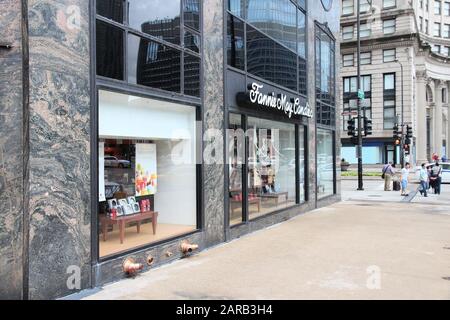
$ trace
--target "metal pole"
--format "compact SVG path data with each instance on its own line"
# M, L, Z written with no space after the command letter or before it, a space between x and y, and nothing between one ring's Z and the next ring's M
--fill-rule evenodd
M403 169L405 162L404 148L405 142L405 133L404 126L405 128L404 115L404 71L403 64L398 60L395 61L400 65L401 69L401 107L400 122L401 134L402 132L401 139L400 162Z
M359 95L357 101L357 107L358 115L357 119L358 123L358 143L357 147L358 165L358 191L364 191L363 182L363 170L362 147L362 128L361 105L361 100ZM360 12L360 0L357 0L357 79L358 95L361 90L361 67L360 60L361 50L360 27L361 29Z

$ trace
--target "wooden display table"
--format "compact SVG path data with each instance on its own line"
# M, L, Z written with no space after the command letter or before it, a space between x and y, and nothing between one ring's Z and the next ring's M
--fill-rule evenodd
M103 241L107 241L107 232L108 226L113 226L117 224L119 225L120 235L120 243L123 244L125 236L125 228L127 223L137 222L137 233L140 233L141 222L145 220L151 219L152 221L153 234L156 234L157 224L158 212L148 211L150 212L137 213L132 215L122 216L113 219L113 218L106 216L102 216L100 220L102 228L103 237Z

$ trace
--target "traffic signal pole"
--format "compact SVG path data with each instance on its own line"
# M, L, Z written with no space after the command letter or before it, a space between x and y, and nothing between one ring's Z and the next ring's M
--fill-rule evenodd
M357 109L358 115L357 119L358 127L358 136L357 134L358 140L357 150L358 164L358 191L364 191L363 180L363 170L362 147L362 126L361 103L361 99L360 95L361 89L361 67L360 60L361 50L360 27L361 29L360 12L360 1L362 0L357 0L357 80L358 86L357 84L358 90Z

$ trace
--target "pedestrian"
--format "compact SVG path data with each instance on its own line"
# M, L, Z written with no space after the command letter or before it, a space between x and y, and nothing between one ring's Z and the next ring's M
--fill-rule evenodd
M448 161L448 159L446 155L443 155L441 160L443 161L441 162L445 162L444 163Z
M430 181L434 190L434 193L439 195L440 193L442 178L442 168L439 163L439 161L436 161L434 166L432 167L431 172Z
M410 168L410 164L407 162L406 162L404 167L401 171L401 195L404 196L408 196L407 190L409 178Z
M429 177L425 162L423 163L419 172L420 187L419 188L420 193L426 197L427 197L428 181Z
M385 183L384 186L384 191L391 191L391 185L392 177L393 177L395 173L395 168L394 170L392 162L388 162L383 168L382 173L382 178L383 178Z

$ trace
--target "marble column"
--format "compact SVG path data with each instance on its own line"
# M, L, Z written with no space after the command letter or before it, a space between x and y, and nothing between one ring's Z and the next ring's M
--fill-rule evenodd
M417 103L416 112L417 125L416 132L416 154L417 164L423 163L427 161L427 123L426 108L427 104L426 95L426 83L425 74L418 73L416 82L416 99Z
M90 286L90 155L90 64L89 41L89 1L81 0L28 0L29 49L29 199L29 277L28 282L30 299L51 299L69 294Z
M435 106L433 124L434 128L434 139L433 152L442 157L443 135L442 127L443 121L443 112L442 91L443 87L444 89L445 82L441 81L437 81L436 85L435 94Z
M16 300L22 298L23 279L23 188L23 130L23 91L22 82L23 60L22 35L22 7L20 1L10 1L0 1L0 42L5 45L0 47L0 190L0 300L12 299Z
M203 191L204 189L205 245L208 247L225 241L224 183L224 157L223 153L224 133L224 55L223 47L224 34L224 2L221 0L205 0L203 3L204 59L203 71L204 77L203 86L204 94L204 100L203 105L204 115L203 119L205 132L209 133L205 143L205 155L210 155L214 157L213 161L204 163L204 176ZM211 145L215 144L216 148L211 153Z

